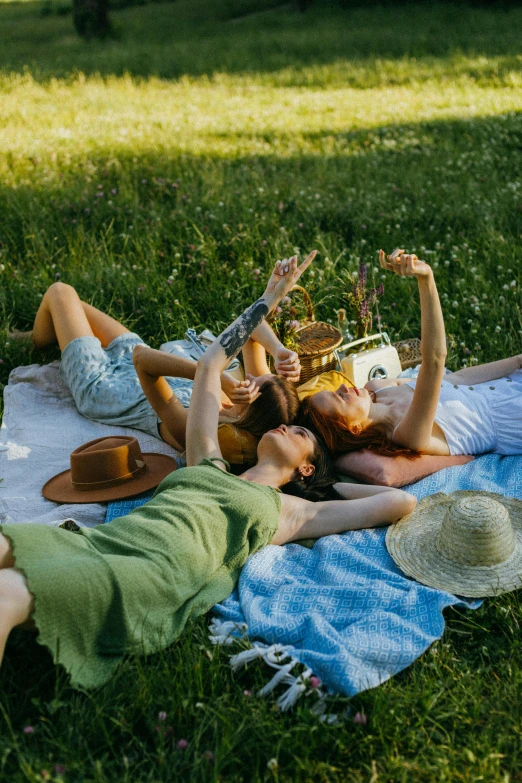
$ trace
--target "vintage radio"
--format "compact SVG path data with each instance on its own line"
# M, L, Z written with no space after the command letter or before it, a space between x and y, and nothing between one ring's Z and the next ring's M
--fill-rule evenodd
M369 381L374 379L397 378L402 370L397 350L391 343L388 334L384 332L359 339L343 345L338 350L339 359L342 372L349 378L356 387L361 388Z

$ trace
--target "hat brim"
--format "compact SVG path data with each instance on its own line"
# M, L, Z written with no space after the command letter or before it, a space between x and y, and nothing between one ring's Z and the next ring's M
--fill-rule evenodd
M453 492L449 495L438 493L421 500L415 510L397 523L389 527L386 536L386 545L389 553L395 562L405 574L428 586L466 597L482 597L498 595L522 587L522 501L495 493L469 490ZM488 496L502 503L509 512L515 538L515 548L511 556L504 562L489 566L477 566L462 564L448 558L438 551L436 542L447 508L460 498L471 495Z
M80 491L74 488L71 481L71 470L65 471L51 478L42 489L42 495L46 498L58 503L83 504L112 501L131 497L157 487L165 477L177 469L178 465L174 458L166 455L153 453L143 453L143 458L147 467L147 471L137 478L125 483L105 489Z

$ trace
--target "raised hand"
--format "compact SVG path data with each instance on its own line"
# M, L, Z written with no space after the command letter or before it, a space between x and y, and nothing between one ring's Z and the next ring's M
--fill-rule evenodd
M425 262L421 260L414 254L406 254L403 249L396 249L391 254L386 256L385 252L381 249L379 252L379 260L381 268L391 271L400 276L410 276L418 278L426 277L432 274L431 267Z
M281 376L292 382L296 382L299 381L301 370L301 366L298 354L294 351L280 346L274 354L274 357L276 373Z
M265 296L279 301L289 292L312 262L318 252L314 249L306 258L299 267L297 256L279 261L277 261L265 289Z
M240 381L225 371L221 376L221 385L223 390L232 403L236 405L250 405L260 394L260 389L253 375L247 375L245 380Z

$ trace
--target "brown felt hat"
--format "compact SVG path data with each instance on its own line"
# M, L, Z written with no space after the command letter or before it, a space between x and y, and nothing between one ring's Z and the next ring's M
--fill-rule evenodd
M166 455L151 453L142 454L137 438L124 436L112 436L99 438L85 443L73 451L70 456L71 468L51 478L42 489L43 496L52 501L62 503L92 503L116 500L133 496L154 488L168 475L177 469L177 463L173 458Z

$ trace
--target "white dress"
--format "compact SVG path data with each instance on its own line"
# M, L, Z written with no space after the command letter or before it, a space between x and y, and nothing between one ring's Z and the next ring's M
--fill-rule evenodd
M518 370L508 376L479 384L467 385L457 385L443 379L435 421L444 432L451 455L469 454L474 455L490 452L494 452L506 455L522 454L522 370ZM406 384L414 389L416 381Z

